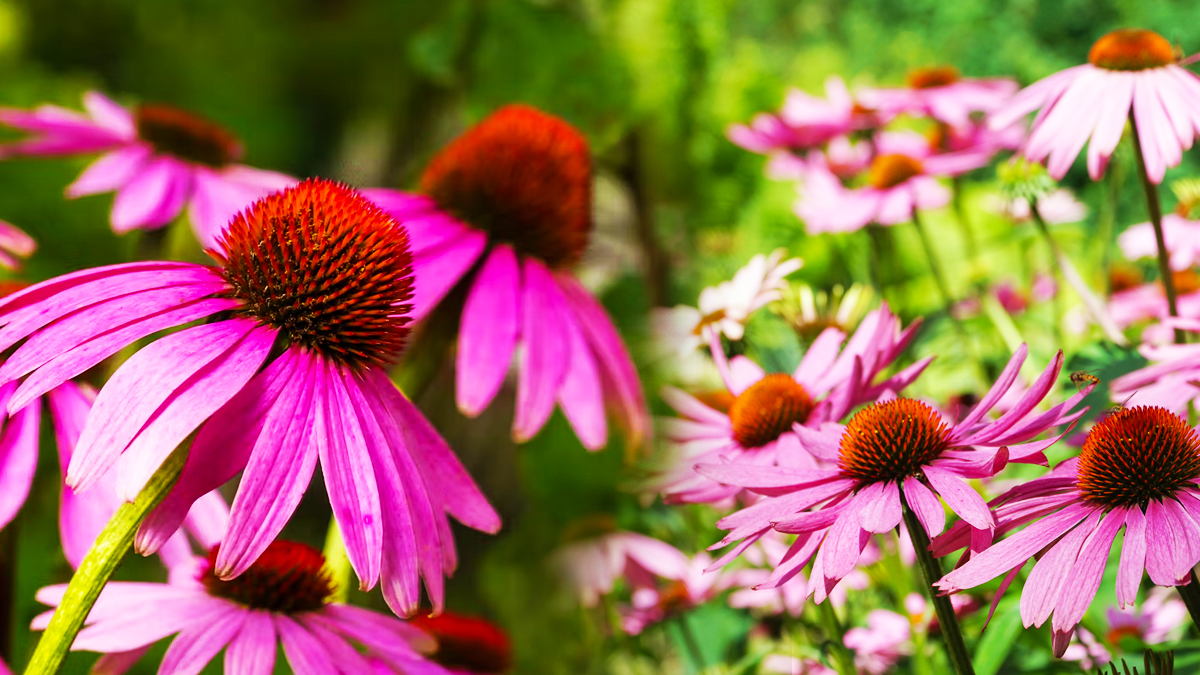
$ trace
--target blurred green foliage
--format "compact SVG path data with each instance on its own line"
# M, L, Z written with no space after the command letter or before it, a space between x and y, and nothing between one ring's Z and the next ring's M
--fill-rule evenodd
M723 280L753 254L782 246L808 263L796 277L821 288L867 280L866 234L808 237L791 211L792 187L762 178L763 158L737 148L725 139L726 126L779 106L789 85L819 93L827 75L840 74L853 84L899 84L910 67L949 62L969 76L1013 75L1024 83L1083 61L1093 40L1115 27L1138 26L1157 30L1190 53L1200 48L1200 4L1185 0L1151 3L1079 0L450 0L435 3L391 0L175 0L0 0L0 105L29 106L48 101L75 108L83 91L98 87L122 101L159 101L191 109L227 125L246 143L248 164L300 175L326 175L361 185L410 186L428 157L448 139L501 104L521 100L565 117L589 135L601 170L622 182L641 218L636 237L650 270L626 269L603 298L632 342L640 345L648 306L694 302L701 287ZM584 453L560 416L530 444L516 449L507 439L507 416L492 413L464 428L443 387L421 401L460 450L507 519L504 531L495 539L459 531L465 564L450 586L451 607L488 615L512 632L522 675L683 671L672 634L654 632L639 641L613 636L606 612L579 611L555 585L544 560L572 519L597 512L614 514L623 528L646 531L695 552L717 539L711 511L645 506L626 490L631 472L618 441L601 454ZM61 191L86 163L77 159L0 162L0 215L35 235L41 246L25 272L32 279L128 258L137 235L115 236L107 228L108 195L65 202ZM977 208L993 178L983 170L966 191L984 259L969 263L950 213L929 218L957 291L1010 275L1026 281L1049 260L1034 238ZM22 624L38 610L32 592L69 574L54 541L56 465L46 451L37 490L18 523L22 544L19 574ZM1007 357L1006 345L984 319L965 341L935 317L912 356L942 354L925 378L939 394L976 387L980 378L962 365L978 356L993 375ZM1114 186L1092 185L1078 166L1064 182L1084 195L1094 217L1058 233L1072 253L1098 256L1123 226L1143 219L1131 170ZM893 232L900 308L907 319L941 308L912 231L904 225ZM995 622L976 658L988 661L985 673L1027 671L1045 666L1019 655L1004 661L1014 641L1049 641L1042 633L1013 634L1011 612ZM713 662L745 648L746 615L720 607L692 616L698 633L712 638ZM764 324L747 333L764 360L789 370L799 353L788 337ZM319 543L329 508L310 495L290 534ZM1048 327L1034 340L1035 363L1049 359L1056 337ZM153 564L139 560L123 572L127 579L153 573ZM33 645L23 631L16 640L19 665ZM1195 173L1194 152L1171 176ZM83 672L91 657L75 655L70 672ZM377 598L356 594L353 600L382 606ZM152 656L136 672L155 672ZM647 371L647 392L658 385Z

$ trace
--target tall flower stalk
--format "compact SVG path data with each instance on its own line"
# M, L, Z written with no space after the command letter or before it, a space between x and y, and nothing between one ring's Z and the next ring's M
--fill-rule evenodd
M1166 245L1162 222L1163 218L1160 198L1157 186L1150 178L1148 174L1145 156L1139 134L1131 134L1137 162L1139 178L1144 190L1148 215L1154 231L1157 248L1157 266L1168 304L1168 312L1171 317L1178 317L1177 294L1172 271L1170 267L1170 255ZM1174 339L1177 344L1185 342L1184 332L1177 327L1174 331ZM1137 126L1132 110L1130 116L1130 122L1136 130Z
M944 574L940 565L929 550L929 538L916 514L908 504L906 499L902 493L900 497L904 516L904 522L912 541L924 584L922 590L931 600L938 618L950 661L957 675L974 675L974 670L969 652L964 641L961 628L949 597L934 592L934 585Z

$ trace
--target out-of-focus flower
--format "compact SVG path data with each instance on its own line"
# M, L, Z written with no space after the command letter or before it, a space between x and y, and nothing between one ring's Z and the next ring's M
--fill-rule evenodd
M899 356L915 336L918 323L901 331L898 319L884 306L868 315L843 349L844 333L830 327L814 340L794 373L767 373L743 355L727 361L719 343L713 341L711 353L733 399L727 412L718 411L693 396L675 388L663 387L662 396L683 418L664 421L663 436L680 445L682 454L675 466L660 479L660 488L671 501L710 503L722 501L739 493L740 487L713 481L696 472L697 462L739 461L757 465L817 468L798 429L816 430L842 419L852 408L908 386L931 361L929 357L876 384L875 378Z
M327 181L311 180L263 199L234 219L214 254L220 266L167 262L142 262L81 271L34 285L0 301L0 344L16 348L0 369L0 380L15 388L6 403L12 413L140 338L218 314L222 317L156 339L123 363L98 394L68 468L67 485L79 493L96 484L111 467L117 466L117 494L130 502L177 445L196 432L177 485L141 526L135 546L143 553L156 551L180 526L194 501L243 472L214 571L227 580L242 574L279 534L308 488L318 460L350 560L365 589L382 579L384 596L395 611L406 615L418 609L422 576L435 609L441 609L443 579L457 564L446 513L474 528L495 533L500 520L442 438L385 374L404 347L412 275L405 231L399 223L348 188Z
M84 94L84 114L47 104L30 111L7 108L0 109L0 123L32 134L30 138L0 147L0 156L29 155L66 155L104 153L65 190L69 198L116 191L110 221L115 232L162 227L174 219L186 205L196 234L203 246L212 248L232 217L258 199L296 183L294 177L241 165L242 145L226 129L186 111L165 105L143 104L129 110L95 91Z
M1033 410L1053 389L1064 358L1060 351L1017 405L993 421L983 419L1013 384L1028 351L1023 344L984 399L961 421L946 420L932 407L913 399L889 399L860 410L846 426L831 424L816 430L797 425L794 430L802 446L820 460L838 465L833 469L794 468L787 466L757 466L746 461L697 465L697 472L719 483L740 487L763 496L759 502L717 522L729 534L713 548L742 541L720 560L729 562L771 529L798 535L786 562L776 567L766 587L786 582L813 559L810 582L817 603L823 601L830 589L857 565L870 533L885 533L895 528L902 519L901 494L931 537L943 531L946 514L938 495L971 529L973 550L989 545L996 525L985 501L965 481L994 475L1009 462L1047 463L1043 451L1062 438L1058 432L1043 440L1032 440L1054 427L1072 424L1084 411L1072 411L1084 397L1085 390L1042 414Z
M1189 401L1200 405L1200 387L1193 383L1200 382L1200 344L1173 344L1168 340L1160 342L1147 342L1139 346L1139 353L1150 361L1151 365L1118 377L1110 383L1113 398L1129 405L1162 406L1177 414L1187 414ZM1162 334L1169 335L1176 329L1200 334L1200 319L1168 319L1156 325Z
M812 658L790 656L782 654L770 654L763 659L761 667L764 672L775 673L783 675L837 675L837 671Z
M1193 519L1200 511L1200 439L1185 420L1160 407L1134 407L1115 412L1093 427L1079 455L1059 465L1050 474L1017 487L992 502L999 534L1037 520L1026 528L981 552L973 551L969 560L934 585L946 592L957 592L1004 575L999 597L1026 562L1041 553L1021 594L1021 614L1025 626L1040 626L1052 615L1054 653L1061 658L1077 625L1096 594L1117 533L1124 525L1125 531L1116 581L1116 599L1121 607L1133 605L1145 571L1156 585L1173 586L1187 582L1192 567L1200 561L1200 531ZM943 554L968 545L966 528L957 526L933 543L934 554Z
M875 609L867 614L867 627L856 627L846 631L843 644L855 652L855 664L860 673L867 673L871 675L881 675L886 672L911 650L909 643L911 628L909 618L886 609Z
M567 122L527 106L511 105L500 109L449 144L430 163L421 178L419 195L383 189L365 190L365 194L407 226L412 245L414 270L412 318L417 322L445 303L444 311L461 313L456 364L457 407L468 416L478 416L497 395L521 346L522 357L518 360L516 414L511 429L519 443L534 437L559 405L584 446L595 451L607 444L606 404L625 428L629 446L640 447L648 430L648 415L636 370L606 311L572 274L588 243L592 222L592 166L586 139ZM466 296L447 296L462 281Z
M850 132L879 126L887 120L872 111L856 105L844 81L839 76L831 76L825 81L826 98L815 97L797 89L789 90L779 115L758 114L749 125L733 124L727 131L728 138L737 145L753 152L767 154L780 150L802 151L816 147Z
M1039 110L1022 153L1032 161L1046 161L1051 176L1061 180L1087 142L1089 174L1094 181L1101 178L1131 116L1143 152L1149 181L1160 184L1168 167L1176 166L1200 129L1200 108L1187 102L1200 99L1200 78L1177 64L1177 56L1169 41L1150 30L1120 29L1102 37L1091 47L1087 64L1072 67L1049 76L1022 90L989 118L992 128L1005 128L1031 112Z
M1112 656L1108 649L1089 632L1083 628L1079 628L1061 658L1067 661L1077 661L1086 672L1112 661Z
M1005 78L973 79L961 77L959 71L952 66L943 65L916 69L910 72L907 78L907 87L903 88L863 90L859 96L864 105L887 113L929 117L960 130L970 128L972 113L988 113L997 109L1019 89L1016 82Z
M769 307L772 312L782 317L805 343L810 344L827 328L834 328L847 333L852 332L867 312L874 295L871 287L856 283L847 289L839 285L829 290L815 290L807 284L793 282L783 289L781 298Z
M595 536L583 538L561 547L553 556L553 563L565 581L579 597L584 606L594 606L601 596L611 592L617 579L630 576L641 579L648 573L662 578L679 580L685 576L689 562L684 554L669 544L638 533L621 531L611 531ZM594 519L585 524L590 528L597 524ZM605 529L611 529L611 525L605 524Z
M630 570L630 581L634 588L629 607L622 608L622 628L631 635L638 635L648 626L676 616L710 600L728 587L729 578L715 572L707 571L712 561L708 554L701 552L687 562L684 574L678 578L667 578L665 585L644 569Z
M865 186L856 189L846 188L828 168L816 162L812 163L798 188L799 196L793 210L805 223L809 233L855 231L871 223L890 226L912 220L914 211L940 208L950 202L950 191L938 182L935 176L955 175L986 165L989 156L982 153L956 153L930 156L923 159L904 154L885 154L876 156L867 174Z
M30 257L36 250L36 241L26 233L13 225L4 221L0 221L0 266L12 270L18 270L21 266L21 259Z
M770 614L787 614L793 617L799 617L807 603L807 580L801 572L786 583L775 587L761 588L770 578L771 570L782 563L790 546L780 533L770 532L743 554L744 558L759 567L735 569L722 573L726 576L725 585L736 589L727 597L730 607L751 609ZM850 591L862 591L870 586L870 578L860 570L854 570L839 582L828 594L833 607L839 608L845 605ZM862 565L868 565L880 559L881 553L876 545L869 543L862 557Z
M354 606L327 602L333 590L320 552L301 544L276 540L241 578L223 581L214 572L215 548L207 560L196 559L197 575L169 583L109 582L101 593L71 649L107 653L137 651L172 635L176 636L164 656L159 672L199 672L223 650L226 673L272 673L279 645L295 673L370 673L372 666L356 644L387 666L386 674L435 673L444 672L422 654L433 651L436 644L426 633L402 621ZM43 587L37 594L38 601L55 608L62 600L66 585ZM33 630L45 630L54 611L45 612L33 620Z
M452 675L498 675L508 672L512 665L512 646L508 636L501 628L481 618L446 612L437 616L418 615L410 622L434 638L438 647L430 656L431 660L447 668Z
M1173 589L1156 586L1150 590L1140 607L1108 608L1106 613L1109 624L1109 630L1106 637L1109 644L1118 645L1122 639L1131 637L1148 646L1181 639L1188 617L1187 607Z
M1176 214L1171 213L1163 215L1162 222L1164 242L1169 253L1169 263L1172 270L1183 271L1194 267L1200 259L1200 221L1191 220ZM1118 238L1118 243L1124 256L1130 260L1157 256L1158 252L1156 236L1152 225L1149 221L1128 227Z
M1167 299L1162 285L1157 281L1114 292L1110 297L1107 304L1108 311L1115 324L1123 328L1142 321L1153 320L1167 320L1169 316ZM1200 275L1190 269L1171 273L1177 295L1177 306L1181 317L1200 317ZM1170 336L1171 331L1162 324L1157 324L1148 328L1142 339L1149 343L1160 343L1164 336Z
M1058 188L1038 199L1038 210L1044 221L1049 225L1078 222L1087 217L1087 206L1075 199L1070 189ZM1028 199L1024 197L1017 197L1007 200L997 195L992 195L984 204L985 209L1001 215L1017 223L1025 223L1031 220L1032 215Z

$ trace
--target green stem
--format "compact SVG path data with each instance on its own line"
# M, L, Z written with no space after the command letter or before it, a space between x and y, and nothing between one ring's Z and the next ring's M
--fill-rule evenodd
M69 649L105 585L131 549L135 533L146 516L166 497L177 481L187 457L187 445L180 445L164 462L132 503L125 503L116 512L98 537L70 581L63 598L41 638L24 675L53 675L58 672Z
M952 179L952 204L963 235L968 258L973 263L977 258L977 246L973 231L967 214L963 186L963 180L961 176L957 176Z
M852 654L846 647L844 641L844 631L837 617L831 602L827 597L825 601L816 605L819 613L821 622L826 634L827 643L833 655L835 668L840 675L856 675L857 671Z
M1200 628L1200 584L1194 570L1190 574L1190 581L1188 584L1175 587L1184 603L1192 619L1194 625Z
M922 221L918 215L918 211L914 209L912 215L912 221L918 234L929 263L931 272L939 289L947 314L953 318L952 303L952 296L944 274Z
M1167 297L1169 316L1178 317L1177 295L1171 270L1169 264L1169 253L1166 247L1162 223L1162 210L1157 186L1149 179L1143 151L1137 130L1137 126L1131 110L1130 117L1132 131L1131 135L1133 142L1140 177L1145 193L1148 213L1155 233L1157 248L1157 259L1160 277ZM1182 329L1175 328L1175 343L1180 344L1186 342Z
M333 591L329 602L346 603L350 592L352 568L335 518L331 515L323 551L325 566L329 574Z
M925 589L931 600L936 612L951 664L958 675L974 675L971 659L963 638L960 626L948 596L939 595L933 591L933 584L942 578L943 572L938 562L929 551L929 538L901 492L901 501L904 520L915 550L917 560L922 571Z
M686 614L681 614L676 617L676 623L677 623L695 672L699 673L705 669L706 662L695 636L691 630Z

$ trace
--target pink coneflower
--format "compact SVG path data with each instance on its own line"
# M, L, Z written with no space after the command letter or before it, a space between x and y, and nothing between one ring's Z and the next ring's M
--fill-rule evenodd
M971 126L973 113L988 113L998 108L1017 91L1018 86L1014 81L1004 78L978 79L963 78L955 67L943 65L916 69L909 73L906 88L864 90L859 95L865 105L889 114L907 114L915 116L927 116L959 130L966 130Z
M793 373L767 373L743 355L727 361L718 341L711 342L712 355L732 400L727 412L717 411L690 394L665 386L662 398L683 417L664 422L664 436L679 444L683 455L676 468L661 480L660 488L670 501L712 503L737 495L741 488L712 481L694 470L697 463L727 460L758 465L816 468L806 437L829 424L837 422L856 406L873 401L888 392L898 392L915 380L932 359L925 359L876 384L875 379L898 358L915 336L919 322L901 331L898 319L885 305L865 318L843 350L844 332L829 327L816 338Z
M826 98L815 97L797 89L789 90L779 115L763 113L755 116L750 125L732 125L726 133L733 143L753 152L768 154L781 150L802 152L819 146L845 134L881 126L894 115L884 116L855 103L844 81L836 75L828 77L825 83Z
M1116 325L1123 328L1146 320L1164 320L1169 318L1169 305L1166 293L1160 281L1156 281L1114 291L1108 300L1107 306L1109 314ZM1172 285L1176 292L1176 305L1181 316L1191 318L1200 317L1200 275L1191 269L1171 273ZM1163 323L1148 328L1142 338L1150 342L1170 342L1172 336Z
M613 407L618 420L625 426L630 447L639 447L648 427L646 407L635 368L605 310L570 273L587 245L592 222L592 169L586 139L566 122L524 105L505 106L455 140L431 161L420 181L421 196L382 189L364 192L407 225L412 242L414 278L412 302L414 321L422 319L440 304L452 305L443 310L461 314L457 359L457 403L466 416L480 415L500 390L520 345L513 438L526 442L542 428L558 404L586 448L597 450L607 445L606 403ZM463 289L465 298L448 293L457 286Z
M1153 363L1148 366L1116 378L1110 384L1112 395L1115 399L1130 405L1162 406L1177 414L1186 414L1190 402L1200 403L1200 388L1194 384L1200 380L1200 344L1166 344L1166 339L1163 344L1144 344L1139 347L1139 353ZM1163 329L1160 336L1166 336L1174 329L1200 334L1200 319L1165 319L1159 326Z
M1192 519L1200 513L1200 439L1185 420L1159 407L1133 407L1114 413L1093 427L1078 458L1070 460L1049 475L1014 489L994 502L998 524L1006 531L1037 519L1035 523L978 554L936 584L945 593L974 587L996 577L1007 575L1004 589L1026 562L1041 552L1020 598L1023 624L1040 626L1052 615L1054 652L1061 657L1076 626L1097 593L1116 533L1126 527L1116 581L1116 598L1121 607L1134 603L1145 570L1156 585L1173 586L1188 583L1191 568L1200 561L1200 528ZM943 550L965 542L963 532L947 532Z
M8 222L0 221L0 266L12 270L21 269L21 259L28 258L36 251L36 241L26 233Z
M1039 110L1022 153L1032 161L1047 160L1047 169L1056 180L1063 177L1087 142L1088 146L1087 169L1093 180L1101 178L1131 116L1145 160L1147 178L1155 184L1162 183L1166 168L1176 166L1200 129L1200 78L1179 65L1173 46L1163 37L1149 30L1123 29L1106 34L1092 46L1087 63L1055 73L1022 90L989 119L993 128L1005 128L1031 112Z
M688 559L683 553L669 544L639 533L620 531L606 531L597 536L585 537L564 546L554 554L553 561L566 583L578 596L585 607L595 606L600 597L611 592L617 579L623 577L643 577L648 574L670 579L680 579L686 574ZM613 530L613 524L590 519L583 525L590 529Z
M1109 607L1106 612L1109 628L1106 634L1107 641L1111 644L1117 645L1124 639L1131 637L1147 645L1151 645L1180 639L1185 629L1188 616L1187 607L1175 591L1169 588L1154 586L1139 607L1128 606L1123 608Z
M907 504L930 536L942 532L946 515L938 496L973 529L975 547L987 546L996 523L982 497L965 483L970 479L991 477L1009 462L1046 463L1044 451L1062 437L1056 433L1043 440L1032 440L1056 426L1073 423L1084 411L1073 411L1090 387L1042 414L1033 411L1054 386L1064 358L1060 351L1017 405L993 421L983 418L1011 387L1028 352L1024 344L1014 355L993 387L964 419L954 423L926 404L912 399L892 399L860 409L846 426L830 425L814 432L798 426L804 447L825 462L837 462L834 469L791 468L784 466L758 466L742 462L697 465L697 471L713 480L762 495L766 498L717 522L730 533L713 548L742 541L719 561L728 562L772 529L799 535L784 562L777 566L767 587L787 582L813 559L809 583L818 602L857 564L871 533L886 533L902 521L902 504Z
M334 591L320 552L302 544L277 540L267 547L261 558L236 580L223 580L214 573L215 549L206 560L197 560L198 575L168 583L110 582L104 589L71 650L107 653L137 651L172 635L176 636L164 656L159 672L199 672L223 650L226 673L272 672L279 646L293 671L315 675L371 672L368 656L383 662L389 674L445 673L421 653L434 650L435 642L421 630L397 619L361 608L327 601ZM41 603L57 607L67 587L61 585L44 588L36 596ZM34 619L33 630L44 630L53 614L51 610Z
M688 561L684 574L680 577L661 580L643 570L629 580L634 587L630 606L621 608L623 629L630 635L638 635L651 625L676 617L685 612L709 601L728 588L732 578L708 570L713 561L707 553L701 552Z
M400 614L417 610L421 576L436 608L441 606L443 576L456 566L447 513L474 528L495 532L500 521L449 448L415 406L388 380L385 370L403 350L412 270L403 226L347 187L312 179L261 200L235 218L212 254L218 266L168 262L142 262L81 271L33 286L0 302L0 342L6 349L20 343L0 370L0 382L22 380L8 401L9 411L19 411L35 398L143 337L208 317L220 319L169 334L145 346L121 366L98 394L68 471L67 485L79 492L95 484L112 465L118 468L118 494L131 501L174 448L196 431L178 485L143 525L136 544L141 552L155 551L179 526L194 501L244 471L215 569L223 580L242 574L283 528L307 488L319 458L333 511L343 533L352 565L367 589L383 578L385 599Z
M923 159L903 154L886 154L875 157L867 173L865 186L856 189L846 188L836 176L827 169L815 163L810 166L798 190L800 197L794 207L796 213L805 223L808 233L855 231L871 223L894 225L912 220L915 211L941 208L950 202L951 192L934 177L960 174L987 165L988 153L969 152L929 156Z
M909 618L886 609L875 609L867 614L867 627L855 627L845 632L844 645L855 652L855 664L860 673L879 675L887 672L912 650L910 642L911 636L911 627Z
M1086 218L1088 212L1087 207L1076 199L1069 189L1059 188L1036 200L1039 214L1048 225L1079 222ZM1028 200L1022 196L1007 200L997 195L991 195L984 205L987 210L1002 215L1019 224L1028 223L1032 217L1032 211Z
M239 164L243 147L231 133L214 123L183 110L163 105L141 104L130 111L97 92L87 92L83 98L85 114L46 104L31 111L0 107L0 123L30 133L33 137L0 147L0 156L28 155L39 156L104 153L65 190L69 198L116 191L110 221L115 232L159 228L174 220L186 205L196 234L204 247L212 247L234 214L261 197L297 183L295 178Z
M1164 215L1162 219L1164 242L1169 253L1169 264L1171 269L1178 272L1190 269L1200 261L1200 221L1190 220L1178 214L1170 213ZM1118 236L1118 243L1124 256L1131 261L1146 257L1155 257L1158 252L1156 237L1152 223L1144 222L1130 227Z
M416 616L410 622L433 637L437 644L437 649L429 658L447 668L452 675L499 675L510 670L513 660L511 640L501 628L481 618L447 612L437 616Z

